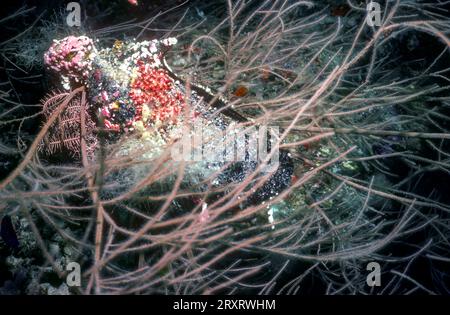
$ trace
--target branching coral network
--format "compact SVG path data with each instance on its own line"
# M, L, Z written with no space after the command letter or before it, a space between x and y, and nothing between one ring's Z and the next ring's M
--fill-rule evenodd
M448 174L450 167L448 112L450 103L448 71L450 21L443 1L435 5L426 1L386 1L379 26L368 25L366 7L347 0L344 11L335 9L325 1L229 1L219 4L183 3L138 22L133 21L90 30L84 37L61 37L44 56L49 70L63 75L35 115L17 115L29 106L15 99L8 80L2 83L0 125L20 128L27 119L42 118L39 130L24 150L17 132L17 148L1 143L0 154L11 150L20 156L18 163L0 182L0 212L27 218L45 260L63 280L68 273L45 239L52 230L73 250L67 259L81 264L82 284L72 293L93 294L213 294L217 293L296 294L308 292L308 281L318 281L318 292L329 294L409 294L415 292L440 293L446 290L422 281L410 272L415 261L424 259L434 265L449 263L449 206L437 191L425 192L416 186L426 174ZM213 135L225 125L245 129L262 126L278 126L281 132L271 145L268 156L256 165L229 161L213 164L200 161L175 161L170 154L179 136L192 130L192 118L199 115L210 124ZM416 38L431 40L440 51L428 57L399 60L401 43L406 42L413 53ZM140 52L174 36L179 43L166 46L156 67L145 58L138 62L125 52L134 47ZM383 264L383 287L376 288L366 285L366 264L373 261ZM268 172L266 167L275 150L280 150L280 166ZM24 35L19 34L0 44L3 57L9 57L8 45ZM23 8L0 22L19 18L31 10ZM115 54L123 62L115 64L109 54ZM399 165L408 170L400 175Z

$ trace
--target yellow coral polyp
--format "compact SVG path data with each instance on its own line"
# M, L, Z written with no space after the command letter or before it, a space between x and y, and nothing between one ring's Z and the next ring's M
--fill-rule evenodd
M144 104L142 108L142 120L145 124L147 122L149 117L150 117L151 111L147 104Z
M115 101L117 102L113 102L111 105L111 109L116 110L120 109L119 108L119 102Z
M146 140L150 139L151 135L149 131L144 131L142 134L142 139Z
M133 124L134 128L138 131L140 132L144 132L145 131L145 127L143 121L139 120L140 121L135 121Z

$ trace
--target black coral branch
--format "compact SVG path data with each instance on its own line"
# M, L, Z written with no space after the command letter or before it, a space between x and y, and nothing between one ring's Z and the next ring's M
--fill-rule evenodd
M95 123L90 115L87 111L88 106L81 106L81 95L77 94L70 101L66 109L60 115L52 126L51 126L39 147L39 151L47 155L52 155L59 152L67 153L76 159L80 158L80 153L81 121L82 117L81 112L82 108L85 108L85 115L86 137L87 149L90 156L93 155L97 141L95 134ZM43 112L46 120L50 117L59 104L69 93L55 92L43 100Z

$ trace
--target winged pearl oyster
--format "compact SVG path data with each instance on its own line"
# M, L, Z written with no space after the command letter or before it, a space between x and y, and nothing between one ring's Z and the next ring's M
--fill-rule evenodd
M163 128L156 128L148 127L137 137L130 137L124 141L116 156L131 156L142 162L148 162L133 166L130 175L134 183L145 177L152 168L152 162L158 159L166 150L169 155L170 161L166 162L172 166L173 176L166 177L166 185L174 182L178 165L183 162L185 166L185 175L181 185L195 185L219 172L227 162L224 158L225 145L227 130L229 136L234 128L226 128L224 121L229 121L226 117L221 120L214 119L210 120L196 112L195 118L189 116L189 123L184 115L176 124L172 124ZM203 99L193 94L191 98L194 109L207 106ZM220 185L223 181L218 177L211 178L213 185ZM245 142L239 144L245 147Z
M138 181L146 175L151 167L151 161L157 158L167 149L171 150L171 162L175 174L176 166L182 161L186 162L185 175L182 184L193 185L209 178L211 179L213 185L221 185L236 181L242 181L248 173L256 169L257 161L237 161L232 168L222 172L214 178L210 178L213 174L217 175L223 166L231 160L224 152L226 147L234 147L235 152L245 152L247 148L245 138L236 135L243 130L234 129L234 123L247 120L232 110L224 110L217 114L217 107L224 107L226 101L221 99L218 106L209 106L213 97L208 89L192 85L189 104L189 108L184 108L173 123L165 124L158 120L148 124L148 119L152 110L144 103L142 113L142 119L133 124L134 129L141 133L141 138L131 138L124 143L117 155L138 157L141 161L146 160L150 162L146 167L143 163L133 168L132 174L126 178L133 178L132 182ZM263 188L255 192L252 202L256 202L267 199L276 194L290 183L292 168L290 159L286 154L282 154L282 165ZM159 55L159 61L150 67L160 69L170 75L171 88L167 93L175 91L185 97L186 93L182 79L175 75L165 61L163 55ZM201 142L196 145L184 147L184 152L179 154L180 147L192 142L199 138ZM166 177L166 184L174 183L175 175ZM176 143L170 149L168 146ZM143 49L145 55L148 51ZM134 78L138 77L133 73Z
M161 155L169 145L180 140L185 134L184 126L193 122L201 124L203 129L202 143L198 147L206 150L207 154L196 154L191 158L187 157L188 165L185 178L187 183L197 182L220 170L225 163L221 149L225 138L232 133L228 127L233 126L233 122L245 122L247 119L231 109L223 109L227 102L220 99L216 102L210 102L214 98L206 88L192 86L190 106L186 106L183 80L178 78L167 65L164 59L164 49L176 43L174 38L139 42L131 41L124 42L116 41L112 47L97 50L92 40L86 37L77 38L72 36L55 42L45 56L46 62L53 71L60 74L63 84L71 84L70 89L81 84L85 86L88 93L89 106L98 113L99 122L104 122L104 126L109 131L108 142L115 142L120 139L121 147L116 156L132 156L142 160L152 160ZM284 166L279 168L255 199L266 199L285 187L289 181L292 171L289 158L284 158ZM221 173L214 181L216 185L243 180L247 173L255 169L257 162L251 161L232 163L239 166ZM123 170L134 175L122 177L135 182L147 174L144 164ZM245 150L245 139L238 138L235 144L238 150ZM215 112L218 107L222 109L220 113ZM180 163L172 159L171 163Z

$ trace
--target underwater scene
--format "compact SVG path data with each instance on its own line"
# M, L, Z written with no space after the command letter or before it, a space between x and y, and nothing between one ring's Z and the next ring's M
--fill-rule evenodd
M102 0L94 1L18 0L1 2L0 39L0 295L412 295L446 295L450 293L450 1L421 0L213 0Z

